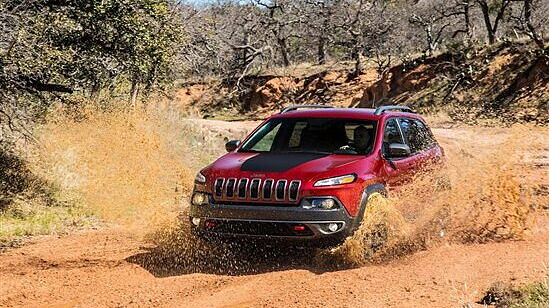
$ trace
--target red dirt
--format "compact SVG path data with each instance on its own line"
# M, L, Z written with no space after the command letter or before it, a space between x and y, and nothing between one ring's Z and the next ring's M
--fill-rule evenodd
M280 267L263 273L251 275L244 272L240 275L210 274L217 269L200 273L174 273L164 277L155 277L154 273L125 259L144 251L139 247L142 243L137 236L125 230L115 228L103 230L82 232L57 238L45 237L32 244L0 255L0 306L7 307L244 307L376 307L383 306L406 307L457 307L461 301L476 301L491 283L500 280L524 283L544 277L544 264L549 264L549 230L544 230L523 241L485 244L444 246L419 253L385 264L331 272L318 268Z

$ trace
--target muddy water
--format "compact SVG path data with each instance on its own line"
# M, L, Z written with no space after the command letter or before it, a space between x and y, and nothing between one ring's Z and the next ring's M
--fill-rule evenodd
M105 221L123 225L142 234L154 247L154 254L149 254L146 262L168 272L174 267L197 268L214 265L223 271L257 267L257 260L269 259L273 262L293 262L282 253L259 247L246 248L200 242L191 236L183 217L197 164L204 164L216 156L211 149L219 149L224 136L218 131L214 137L206 125L199 129L194 125L182 125L183 121L172 114L137 112L131 114L90 112L77 120L62 116L53 117L37 134L41 145L34 150L32 158L37 172L59 185L60 192L72 200L87 205ZM534 221L536 206L548 200L533 201L536 185L548 179L531 176L533 163L529 159L540 159L540 154L534 157L523 157L528 153L543 153L547 148L543 137L546 132L543 128L518 126L506 129L435 130L446 151L448 159L447 168L439 174L420 176L410 186L387 199L376 197L372 199L363 225L357 233L340 247L327 251L317 251L314 263L338 267L355 266L389 259L447 242L479 242L520 238L531 230ZM232 131L227 130L227 135L236 134L232 124Z

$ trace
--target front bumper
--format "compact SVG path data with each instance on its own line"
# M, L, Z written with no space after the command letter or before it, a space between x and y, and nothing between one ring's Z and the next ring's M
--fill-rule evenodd
M215 204L211 202L207 205L192 205L189 218L196 234L207 239L234 239L257 240L261 242L277 244L277 243L301 246L327 247L341 244L354 230L354 220L347 212L343 206L332 210L306 209L295 206L268 206L260 204L250 205L226 204ZM338 227L335 231L334 224Z

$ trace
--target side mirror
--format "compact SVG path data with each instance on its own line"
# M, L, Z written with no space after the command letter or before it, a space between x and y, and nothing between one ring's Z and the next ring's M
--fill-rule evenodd
M229 140L225 145L225 149L226 147L227 152L231 152L235 150L239 146L241 141L239 140Z
M391 143L389 146L389 157L392 158L406 157L410 155L411 153L409 146L399 143Z

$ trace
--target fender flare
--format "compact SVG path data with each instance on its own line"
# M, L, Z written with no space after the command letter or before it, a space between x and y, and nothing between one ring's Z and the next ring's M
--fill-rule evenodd
M375 193L379 193L386 197L388 196L388 192L386 188L383 184L379 183L375 183L370 185L365 188L362 194L360 202L360 209L353 222L352 233L356 231L362 222L365 210L366 210L368 200L369 196Z

